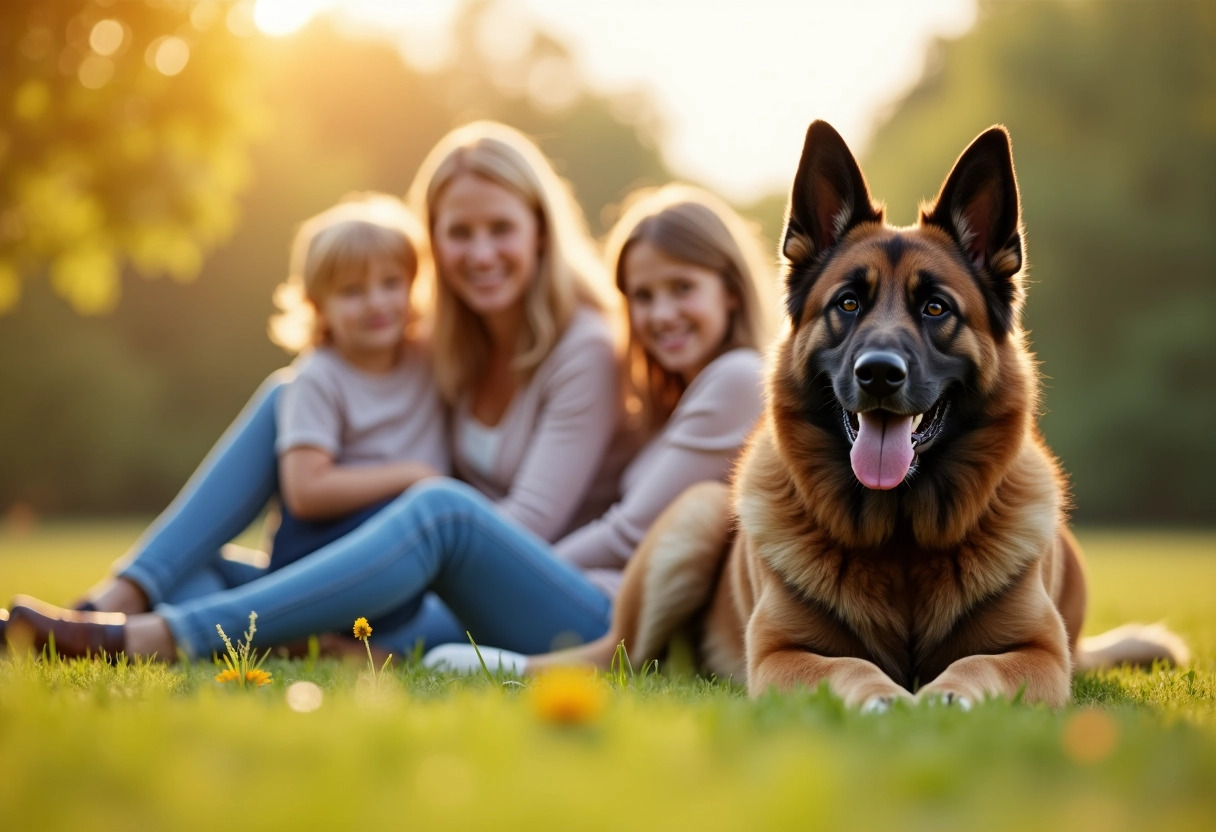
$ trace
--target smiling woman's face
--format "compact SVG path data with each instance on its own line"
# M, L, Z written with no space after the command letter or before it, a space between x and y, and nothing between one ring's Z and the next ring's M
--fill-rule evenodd
M539 260L540 230L537 216L524 201L512 191L475 174L463 173L454 177L437 198L434 211L433 244L439 276L476 315L489 317L513 310L522 300L536 275Z

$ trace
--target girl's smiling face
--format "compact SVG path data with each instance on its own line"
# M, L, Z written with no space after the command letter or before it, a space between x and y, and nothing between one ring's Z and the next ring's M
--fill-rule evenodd
M369 261L365 269L351 268L335 276L333 283L318 304L319 322L327 333L335 349L351 364L370 370L387 369L395 360L403 340L410 309L410 289L413 273L407 264L390 257L378 257Z
M672 258L648 242L641 240L629 246L623 261L624 285L633 332L648 354L667 371L680 376L686 385L720 353L729 332L731 312L738 306L737 298L728 291L721 276L715 271Z

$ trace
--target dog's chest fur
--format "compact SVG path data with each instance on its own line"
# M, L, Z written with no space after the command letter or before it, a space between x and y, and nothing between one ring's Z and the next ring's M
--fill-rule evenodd
M1036 517L1008 518L1008 534L994 534L990 524L958 545L940 551L918 546L909 527L900 528L879 546L854 549L840 544L806 510L768 435L760 431L739 475L747 485L737 502L741 531L748 536L751 552L783 586L786 595L809 612L816 625L808 629L807 650L824 655L858 655L874 661L897 682L908 687L928 681L954 659L975 648L973 643L954 645L961 626L979 607L999 596L1043 556L1054 533L1054 506Z

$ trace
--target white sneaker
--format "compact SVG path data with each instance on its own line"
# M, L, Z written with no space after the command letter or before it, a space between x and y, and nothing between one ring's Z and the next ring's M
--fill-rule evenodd
M501 672L514 675L523 675L527 665L527 657L518 653L493 647L479 646L475 649L471 644L452 643L438 646L427 652L422 659L422 665L428 669L441 670L462 674L478 673L482 671L482 659L490 672ZM478 650L482 658L478 659Z

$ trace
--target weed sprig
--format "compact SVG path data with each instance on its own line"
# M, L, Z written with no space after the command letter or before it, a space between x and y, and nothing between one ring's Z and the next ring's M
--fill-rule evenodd
M215 676L215 680L220 683L236 682L239 687L259 687L274 682L271 673L260 668L270 653L269 647L260 657L251 647L253 638L256 632L256 612L251 611L249 617L249 628L244 634L244 638L235 648L221 626L217 623L216 628L225 645L226 651L221 658L226 668Z

